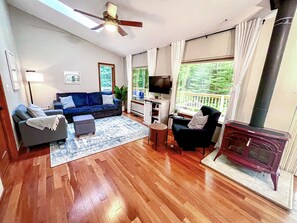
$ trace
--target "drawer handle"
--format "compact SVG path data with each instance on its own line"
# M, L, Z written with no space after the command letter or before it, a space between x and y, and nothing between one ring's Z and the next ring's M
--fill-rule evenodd
M248 148L251 140L251 139L250 137L246 145Z
M2 156L1 158L2 160L5 156L7 152L8 151L5 151Z

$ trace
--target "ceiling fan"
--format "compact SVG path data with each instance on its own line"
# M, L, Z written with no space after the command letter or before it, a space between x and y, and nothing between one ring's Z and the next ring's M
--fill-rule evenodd
M120 25L124 26L141 27L142 27L142 22L133 21L121 20L118 19L117 10L117 6L110 2L107 2L106 5L107 10L103 12L103 18L86 12L82 11L78 9L74 9L74 11L103 21L105 22L91 29L92 30L97 30L104 27L105 28L109 31L112 32L118 31L122 36L126 36L127 34L121 27Z

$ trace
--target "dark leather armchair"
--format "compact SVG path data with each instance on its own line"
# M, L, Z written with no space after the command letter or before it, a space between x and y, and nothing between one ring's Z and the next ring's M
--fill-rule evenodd
M173 117L173 122L172 129L175 140L182 151L183 150L194 150L198 147L203 147L203 156L205 153L205 148L207 148L211 145L211 141L217 125L221 112L213 108L206 106L201 106L201 110L204 116L208 114L208 120L203 129L191 129L187 126L191 119Z

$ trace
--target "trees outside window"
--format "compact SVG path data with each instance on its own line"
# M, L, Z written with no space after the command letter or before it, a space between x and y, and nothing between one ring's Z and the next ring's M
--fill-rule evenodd
M133 77L132 81L133 95L133 99L136 100L142 100L148 95L149 83L148 67L143 67L141 68L133 68L132 73L132 77Z
M211 61L196 63L186 63L182 64L179 72L177 92L176 107L179 111L183 111L187 113L195 112L199 110L202 105L205 105L213 107L219 110L224 114L225 114L229 101L231 88L233 84L233 61L229 60L230 61Z
M102 91L111 91L113 92L115 84L115 65L113 64L102 63L98 63L99 81L99 90Z

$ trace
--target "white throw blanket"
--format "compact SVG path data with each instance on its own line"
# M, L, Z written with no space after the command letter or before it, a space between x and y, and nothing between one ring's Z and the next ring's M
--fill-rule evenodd
M64 116L62 115L54 115L50 116L46 116L42 117L31 118L26 121L26 124L32 127L36 128L40 130L44 130L44 128L47 128L51 130L51 131L55 131L57 128L58 127L60 118Z

